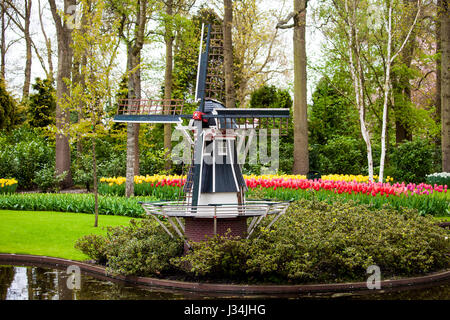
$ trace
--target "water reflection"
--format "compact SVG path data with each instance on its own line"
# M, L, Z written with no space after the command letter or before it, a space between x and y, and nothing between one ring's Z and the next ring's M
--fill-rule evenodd
M152 288L128 284L120 281L112 281L105 277L94 277L82 272L80 289L69 289L67 282L70 276L63 270L35 267L13 266L0 266L0 300L139 300L156 299L160 300L175 299L241 298L279 298L283 296L277 295L271 296L219 294L198 293L160 288ZM426 286L393 291L386 290L367 292L318 294L294 295L285 296L290 298L309 299L359 299L382 300L435 299L450 300L450 280L443 282L431 284Z
M101 280L85 274L81 275L81 284L80 289L68 289L67 282L69 276L65 271L61 270L38 267L8 266L0 266L0 296L2 300L108 300L131 299L182 299L186 298L186 294L169 292L163 289L159 290L154 290L126 284L122 282L114 282L106 280Z

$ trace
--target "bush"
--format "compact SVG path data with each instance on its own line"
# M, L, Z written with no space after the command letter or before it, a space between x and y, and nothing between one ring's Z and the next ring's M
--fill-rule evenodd
M362 166L363 168L366 162L364 147L363 143L359 140L351 137L340 136L336 136L329 139L325 145L319 145L317 144L312 146L312 152L313 158L311 162L315 168L322 173L326 174L327 173L344 172L347 174L360 174Z
M249 272L278 276L296 282L339 282L353 280L364 281L366 267L375 264L380 267L383 277L396 276L413 276L448 267L450 261L448 255L450 244L448 240L449 231L436 226L433 218L420 216L413 210L404 210L402 214L388 209L368 210L367 206L336 202L332 205L321 202L300 201L293 205L270 232L262 230L260 238L254 241L250 253L252 257L247 263Z
M48 140L39 129L33 129L26 126L22 126L8 133L0 133L0 177L10 178L15 177L18 181L19 188L24 189L30 189L35 187L35 180L39 171L53 165L55 157L54 148L50 145Z
M253 279L265 282L313 283L355 281L363 281L367 278L366 271L369 265L378 265L384 278L395 276L411 276L430 272L448 267L450 260L447 254L450 248L449 231L438 227L432 218L419 216L414 210L404 210L402 214L388 209L368 210L368 206L336 202L332 204L302 200L292 205L289 209L269 231L262 227L253 239L239 241L233 238L221 237L210 238L206 243L194 244L194 251L183 257L176 258L171 261L186 271L199 276L213 278L221 276L230 280Z
M104 236L93 234L87 235L77 240L74 247L101 264L105 264L107 260L107 253L106 240Z
M247 279L247 274L242 270L246 270L246 263L249 258L248 252L250 244L248 240L237 237L225 236L217 235L203 242L191 242L192 250L188 255L175 258L170 262L186 272L191 273L197 276L209 276L209 278L221 278L238 279L242 280Z
M64 172L63 174L58 174L55 169L53 165L45 165L42 169L35 173L35 177L33 181L39 188L43 192L59 192L61 183L65 178L68 172Z
M91 187L93 184L93 160L91 155L87 154L84 154L79 156L73 165L73 170L72 168L73 176L73 181L75 185L79 185L85 187L89 193L91 191Z
M172 271L173 267L170 263L170 259L183 253L183 242L179 239L173 239L160 228L153 220L147 219L140 220L142 221L130 220L130 226L109 227L106 236L98 236L92 235L86 236L78 240L76 244L76 248L97 261L107 261L107 268L109 272L130 275L148 276L159 275Z
M433 159L435 158L433 145L427 141L422 139L415 139L415 140L402 143L398 147L394 149L391 155L391 165L396 168L392 176L398 181L412 182L416 183L425 182L427 174L433 172L434 164L435 166Z
M426 183L432 185L436 184L439 185L444 185L450 186L450 173L444 172L440 173L434 173L426 176Z

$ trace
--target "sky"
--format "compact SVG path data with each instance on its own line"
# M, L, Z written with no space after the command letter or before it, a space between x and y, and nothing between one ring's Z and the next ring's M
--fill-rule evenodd
M164 54L164 48L162 43L152 43L151 48L148 45L144 50L144 55L147 62L152 64L154 71L143 74L143 97L148 98L153 98L157 95L164 77L164 62L161 58ZM18 99L21 95L23 82L25 61L25 44L23 38L12 45L8 51L6 59L7 61L6 77L8 88ZM307 17L307 32L306 36L307 54L308 63L313 65L321 59L320 47L323 41L320 33L312 28L308 28L311 18L309 14ZM39 20L38 1L34 0L33 3L31 19L31 26L33 41L41 48L45 48L45 43L42 34ZM54 51L57 50L56 43L55 27L48 6L48 1L41 0L41 4L45 7L42 18L47 36L51 38ZM292 58L292 39L293 33L292 29L287 29L282 32L282 40L286 47L287 64L293 69ZM45 74L37 57L33 50L32 75L32 84L37 76L45 79ZM288 77L279 76L274 79L270 83L282 88L292 89L293 78L292 74ZM311 68L308 68L308 102L311 103L311 96L319 77ZM21 38L20 32L16 32L17 28L7 30L6 36L7 42ZM267 9L273 8L274 3L282 4L284 0L260 0L261 7ZM125 70L126 56L123 48L119 60L120 68ZM292 11L293 0L286 0L286 15ZM57 56L55 51L52 64L57 68ZM309 0L309 6L314 6L318 0ZM206 0L198 0L198 5Z

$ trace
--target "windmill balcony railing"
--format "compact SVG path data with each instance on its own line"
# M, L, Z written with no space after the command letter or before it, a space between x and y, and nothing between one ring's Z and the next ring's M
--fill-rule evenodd
M275 202L271 201L267 202L256 201L254 202L247 202L244 204L221 204L199 205L195 206L174 202L157 202L141 203L147 213L147 214L160 215L166 217L185 217L208 218L235 218L240 216L251 217L262 216L282 213L288 206L290 202Z
M183 112L184 100L180 99L120 99L117 114L120 115L181 115Z

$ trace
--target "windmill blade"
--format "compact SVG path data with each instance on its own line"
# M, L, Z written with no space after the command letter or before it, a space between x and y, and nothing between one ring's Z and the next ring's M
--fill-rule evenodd
M115 122L138 123L173 123L177 124L181 123L183 118L191 118L192 114L182 114L183 112L184 101L180 99L123 99L119 101L119 105L117 113L112 120Z

